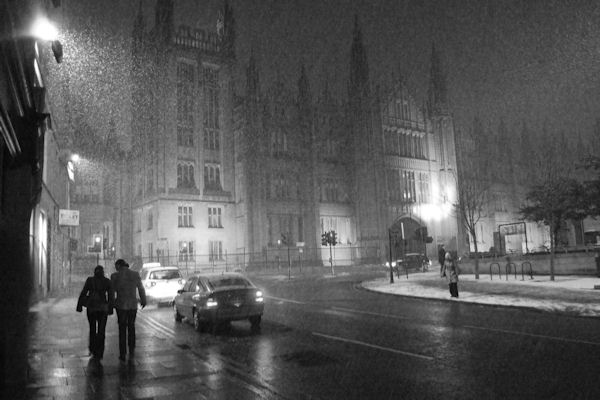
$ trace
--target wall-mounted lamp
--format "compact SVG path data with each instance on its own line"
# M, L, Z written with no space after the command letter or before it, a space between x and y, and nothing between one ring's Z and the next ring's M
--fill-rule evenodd
M31 33L34 37L41 40L46 41L50 41L53 54L57 63L61 63L63 58L63 47L58 38L58 31L54 25L45 17L40 17L34 22Z

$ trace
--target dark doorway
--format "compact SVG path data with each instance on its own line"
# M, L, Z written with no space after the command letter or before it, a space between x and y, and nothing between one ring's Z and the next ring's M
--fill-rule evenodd
M391 226L392 236L391 234L392 257L395 259L402 258L402 256L408 253L417 253L426 254L426 250L425 239L421 233L424 227L420 225L417 221L406 217L398 220Z

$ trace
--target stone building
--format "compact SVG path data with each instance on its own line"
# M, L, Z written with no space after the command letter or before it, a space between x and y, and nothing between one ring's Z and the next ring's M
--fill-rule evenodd
M301 65L297 89L291 93L280 81L261 91L258 69L253 55L249 60L246 77L246 93L238 100L235 112L237 211L241 246L253 254L278 253L282 238L290 239L295 251L304 252L304 256L326 261L329 255L326 247L321 246L321 233L333 230L337 232L336 260L340 263L353 263L359 260L379 262L388 257L390 243L396 257L407 252L426 252L433 258L440 243L457 250L457 217L451 206L456 197L456 159L452 117L448 107L446 83L437 51L432 49L431 85L427 105L423 107L413 99L402 80L391 83L386 90L374 87L370 80L367 60L359 25L356 21L351 45L350 72L347 97L335 99L325 86L314 101L308 79Z
M397 257L406 252L426 252L433 257L440 243L456 249L456 215L450 207L456 192L453 120L448 106L446 82L437 51L432 49L431 85L427 102L414 101L401 79L384 90L372 84L358 20L352 36L347 95L337 98L324 88L314 97L304 67L300 65L297 86L291 91L280 79L262 87L254 55L248 61L243 92L234 95L234 21L232 8L227 5L211 14L214 28L205 28L175 27L176 7L174 1L157 0L153 27L147 30L141 7L134 24L132 54L133 97L132 156L127 169L131 172L131 183L126 185L132 204L124 205L132 222L132 252L146 261L191 265L195 268L245 268L248 262L276 262L288 257L295 263L307 260L323 262L334 256L337 263L380 262L388 257L390 242ZM322 232L336 231L335 253L321 243Z
M193 28L185 25L175 26L175 2L171 0L157 0L155 8L154 26L146 32L141 2L139 12L134 24L132 52L133 99L132 156L127 166L131 179L125 198L132 200L124 206L131 212L123 218L131 218L133 230L131 234L133 253L147 261L159 260L164 263L188 263L212 265L225 262L226 252L236 249L234 222L235 217L232 118L232 69L235 62L233 17L232 10L227 4L212 15L215 28Z

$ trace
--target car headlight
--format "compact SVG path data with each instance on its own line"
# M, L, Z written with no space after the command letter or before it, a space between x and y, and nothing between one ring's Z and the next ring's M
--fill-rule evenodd
M256 290L256 294L255 301L258 302L263 302L264 300L263 294L262 291L258 290L257 292Z
M206 304L207 307L210 308L216 307L218 304L216 300L215 299L211 297L212 298L208 298Z

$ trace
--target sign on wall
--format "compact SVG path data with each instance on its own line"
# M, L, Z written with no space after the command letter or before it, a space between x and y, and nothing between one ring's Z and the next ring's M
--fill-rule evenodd
M64 226L79 226L79 210L60 209L59 212L59 225Z

